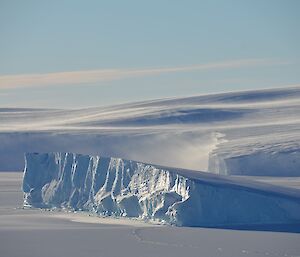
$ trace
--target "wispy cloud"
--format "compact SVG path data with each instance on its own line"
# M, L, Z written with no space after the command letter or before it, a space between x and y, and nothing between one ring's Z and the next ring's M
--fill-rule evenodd
M103 81L119 80L129 78L152 76L168 73L186 72L225 69L234 69L248 67L257 67L288 64L288 62L265 59L243 59L239 60L232 60L223 62L219 62L195 65L190 66L174 67L151 68L143 69L101 69L95 70L73 71L69 71L52 73L28 74L4 75L0 76L0 89L10 89L26 87L36 87L58 85L70 85L91 83L95 83Z

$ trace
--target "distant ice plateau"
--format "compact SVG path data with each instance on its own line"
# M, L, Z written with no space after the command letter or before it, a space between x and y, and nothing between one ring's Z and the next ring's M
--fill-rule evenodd
M173 168L122 159L57 152L58 153L26 153L26 164L23 181L24 201L25 206L41 208L63 208L71 210L81 210L96 213L103 216L130 217L180 226L199 226L216 227L240 225L259 225L300 224L300 190L275 186L241 178L218 175L196 171Z
M300 170L300 87L287 87L283 88L250 91L232 92L188 97L163 99L112 106L72 110L9 108L0 108L0 170L14 171L24 169L24 152L70 152L91 155L119 156L125 159L136 160L147 163L157 163L162 165L197 170L201 170L219 174L257 176L288 176L299 177Z

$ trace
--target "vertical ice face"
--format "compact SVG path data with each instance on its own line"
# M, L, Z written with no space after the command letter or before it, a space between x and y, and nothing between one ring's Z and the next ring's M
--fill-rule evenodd
M26 165L24 173L23 187L24 195L24 204L36 207L59 207L68 208L76 210L80 209L92 211L104 215L112 215L132 217L141 217L147 219L169 219L166 215L167 209L176 202L181 201L188 198L189 192L189 181L185 178L176 174L163 169L157 168L152 165L145 164L118 158L111 158L81 155L69 153L58 153L40 154L35 153L31 154L26 154Z
M262 184L258 185L244 183L240 184L227 178L204 173L180 170L115 158L82 155L70 153L55 153L41 154L33 153L25 155L26 164L23 183L24 199L24 205L35 207L48 208L55 207L89 211L104 215L132 217L148 220L159 220L165 223L187 226L218 226L240 224L269 224L300 223L300 193L296 190L291 193L281 192L276 192L276 188L264 188Z

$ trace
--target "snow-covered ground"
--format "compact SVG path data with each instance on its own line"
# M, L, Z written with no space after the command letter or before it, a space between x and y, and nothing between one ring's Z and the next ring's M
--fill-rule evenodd
M77 257L88 256L111 257L119 256L130 257L144 256L142 257L162 256L169 257L184 256L188 257L201 256L222 257L243 256L260 257L264 256L277 257L293 257L300 256L300 236L296 233L231 230L177 227L150 225L123 219L114 220L106 218L89 217L86 214L42 211L37 209L22 209L23 198L21 189L22 173L10 172L0 172L0 256L12 257Z
M238 92L206 95L182 98L165 99L106 107L75 110L11 109L0 109L0 170L22 170L24 166L24 152L71 152L107 156L112 156L175 167L207 171L224 174L266 176L299 176L300 162L300 87Z

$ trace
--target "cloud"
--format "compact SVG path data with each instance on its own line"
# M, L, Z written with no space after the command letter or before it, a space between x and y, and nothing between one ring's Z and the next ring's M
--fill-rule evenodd
M223 62L218 62L212 63L178 67L146 68L148 69L101 69L95 70L73 71L69 71L52 73L28 74L4 75L0 76L0 89L9 89L29 87L36 87L58 85L69 85L93 83L139 77L154 76L162 74L171 73L186 72L225 69L233 69L247 67L256 67L288 64L287 62L270 60L268 59L244 59L240 60L234 60Z

